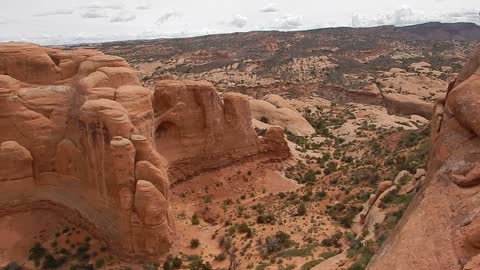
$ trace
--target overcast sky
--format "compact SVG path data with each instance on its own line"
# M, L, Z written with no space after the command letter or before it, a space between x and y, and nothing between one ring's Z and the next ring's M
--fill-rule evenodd
M465 21L480 24L480 0L323 0L198 0L91 0L2 0L0 11L0 41L28 41L43 44L57 44L168 37L180 37L231 32L239 32L255 30L297 30L341 26L349 26L358 27L391 24L400 26L432 21L452 22Z

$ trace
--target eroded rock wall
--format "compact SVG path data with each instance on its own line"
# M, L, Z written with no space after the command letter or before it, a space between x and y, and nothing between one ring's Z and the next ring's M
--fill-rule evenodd
M250 158L264 156L283 158L290 156L281 130L272 129L264 138L258 138L252 128L250 111L247 98L236 94L227 94L221 99L211 84L191 82L160 82L154 90L142 87L137 75L122 58L107 55L91 50L57 50L24 43L6 43L0 46L0 189L5 196L0 196L0 215L38 208L54 211L108 243L111 249L127 258L142 258L162 254L169 250L173 240L174 226L170 204L170 184L196 174Z
M437 269L441 270L462 269L479 269L478 259L480 252L480 214L478 207L480 199L480 121L480 48L467 64L455 83L451 84L446 99L437 101L432 121L431 150L429 157L427 179L424 187L414 200L397 227L382 248L372 260L368 268L381 270L386 269Z

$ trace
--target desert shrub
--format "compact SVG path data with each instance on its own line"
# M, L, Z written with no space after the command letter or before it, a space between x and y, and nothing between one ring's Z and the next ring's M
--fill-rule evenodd
M387 204L401 204L408 205L411 201L413 198L413 194L406 194L402 195L398 194L398 190L395 190L387 194L382 198L381 203L386 205Z
M302 203L298 205L296 213L297 216L302 216L306 215L307 211L306 207L304 203Z
M355 257L359 258L357 260L348 270L364 270L367 266L374 254L374 250L373 245L371 242L367 241L365 244L361 244L357 249L352 250L352 249L348 251L348 256L351 258Z
M327 259L328 259L337 255L337 253L333 251L328 251L321 253L320 256L321 257L326 260Z
M70 270L94 270L94 268L93 264L79 263L77 264L73 264L75 265L70 266ZM150 270L151 269L147 269L143 268L146 270ZM156 270L155 268L154 270Z
M205 262L201 259L200 259L192 261L188 266L188 269L191 270L211 270L213 269L209 262Z
M273 236L267 237L264 244L263 245L263 251L264 255L269 255L273 253L278 252L284 249L288 248L293 245L293 241L291 240L290 239L290 235L284 232L280 231L279 231Z
M29 254L29 260L35 261L34 262L37 267L40 263L40 261L46 254L46 249L38 242L34 244L34 246L30 249Z
M237 229L239 233L245 233L247 238L251 238L253 236L253 232L251 228L245 223L240 223L242 224L237 225Z
M263 116L260 118L260 121L266 124L270 123L269 122L269 119L267 117Z
M317 193L316 191L315 197L320 200L323 200L326 196L327 195L326 192L322 191L318 191Z
M5 266L1 268L0 269L3 270L22 270L22 267L15 262L11 262Z
M190 242L190 248L194 249L199 247L200 245L200 241L197 239L192 239Z
M256 222L259 224L273 224L275 223L275 219L274 215L270 214L266 214L268 215L261 215L257 216Z
M296 266L295 264L288 264L290 265L282 266L284 265L279 265L278 270L293 270L297 267Z
M200 221L198 215L195 213L194 213L191 218L191 221L192 225L199 225L200 223Z
M174 258L171 256L170 255L164 263L163 266L163 270L179 269L180 268L182 264L182 260L181 259L177 257Z
M47 254L44 259L42 266L43 269L56 269L62 266L66 261L68 259L64 256L57 259L51 255L49 254Z
M321 243L322 246L330 247L333 246L338 248L342 246L341 245L340 242L339 242L342 237L342 233L340 232L338 232L336 233L330 237L322 240Z
M347 228L351 228L353 221L353 220L358 213L362 210L362 207L349 206L347 209L347 211L344 216L340 217L339 221L341 225Z
M311 170L308 170L304 175L300 183L313 184L315 181L316 183L316 172Z
M266 134L267 130L268 129L264 129L256 128L255 129L257 136L264 136Z
M329 175L336 171L337 171L337 166L336 162L332 161L328 161L330 162L326 163L326 167L323 172L324 172L325 175Z
M182 264L182 260L180 258L176 257L172 260L172 264L173 268L178 269L180 268Z
M298 136L292 133L287 130L286 131L287 139L292 142L302 147L306 147L305 146L308 142L308 141L305 137L301 136Z
M334 220L340 222L341 225L347 228L350 228L356 215L361 211L362 211L363 207L362 206L358 207L353 205L347 205L343 203L338 203L332 206L327 206L327 215L328 215Z
M238 225L237 228L240 233L247 233L251 231L251 230L247 224L246 223L242 223Z
M301 266L301 270L309 270L313 268L319 264L324 260L322 259L316 259L318 260L314 260L307 262Z
M304 248L295 248L289 249L282 251L278 254L278 257L286 258L297 257L302 257L311 256L312 254L312 247L308 247Z
M224 261L226 259L226 255L223 253L219 253L221 254L216 255L214 259L216 261Z
M375 169L371 167L363 167L365 168L360 168L356 170L352 173L352 180L354 184L358 184L364 182L365 182L370 185L372 185L376 184L379 179L379 177Z
M231 248L232 244L232 239L229 237L222 237L219 242L220 247L224 249L225 250L229 250Z
M105 260L102 258L98 259L95 261L95 267L98 268L99 268L105 265Z
M269 265L270 267L270 264L264 263L260 263L260 264L256 266L255 270L263 270L267 268Z
M314 193L310 190L306 190L308 191L301 197L302 200L306 202L311 201L311 197L313 194Z
M400 139L399 145L404 148L410 148L417 145L421 141L429 136L429 132L430 133L428 128L425 128L421 130L415 130L407 131Z
M147 262L149 263L144 263L143 266L142 266L144 270L157 270L159 268L159 264L156 262Z
M77 259L83 261L88 261L90 257L90 256L88 253L90 247L88 243L83 243L78 246L78 247L75 254L73 256Z

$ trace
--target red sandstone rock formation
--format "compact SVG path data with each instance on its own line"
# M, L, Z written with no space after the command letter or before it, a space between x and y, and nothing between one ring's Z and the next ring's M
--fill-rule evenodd
M169 199L170 183L201 172L262 155L283 158L290 156L281 130L271 129L263 139L257 137L252 127L248 100L239 94L227 94L221 99L212 85L204 83L167 81L159 83L154 91L142 87L135 73L123 59L91 50L56 50L23 43L0 44L0 156L0 215L37 208L53 210L108 243L112 250L126 257L142 258L165 253L173 241L174 226Z
M437 102L432 120L431 149L427 177L424 187L412 203L396 229L392 234L378 253L372 260L368 269L382 270L387 269L426 269L450 270L455 269L478 269L480 250L480 215L478 209L478 205L480 201L480 175L479 171L480 157L480 122L479 118L480 108L480 48L458 77L456 82L452 84L445 100Z
M252 127L249 101L245 96L234 93L228 93L223 96L223 102L218 95L214 87L209 83L170 81L162 81L156 84L153 103L155 108L154 112L155 144L158 152L165 156L170 165L169 172L173 182L184 179L203 171L213 169L230 164L235 161L242 160L264 153L269 144L262 144ZM286 157L284 153L279 157Z
M392 93L388 94L382 94L384 104L389 114L395 114L407 116L414 115L418 115L423 117L427 119L431 119L433 111L433 105L426 102L422 100L417 96L413 95L403 95Z

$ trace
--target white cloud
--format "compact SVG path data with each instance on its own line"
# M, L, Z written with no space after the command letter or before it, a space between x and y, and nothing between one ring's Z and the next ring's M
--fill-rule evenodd
M90 19L103 18L108 17L106 13L105 12L101 10L90 9L80 15L82 16L80 17Z
M74 10L72 9L58 9L60 10L56 10L40 13L35 14L32 16L39 17L47 16L60 15L69 15L74 13Z
M240 15L236 15L230 22L228 22L229 25L234 27L241 28L245 27L246 26L248 22L248 18L245 17Z
M151 2L149 1L142 1L137 5L136 9L141 10L148 10L152 8Z
M270 13L277 12L278 10L275 3L271 3L264 7L265 8L260 9L260 12L266 13Z
M175 11L170 11L163 14L156 20L155 24L162 24L175 17L178 17L182 15L179 12Z
M368 15L369 16L354 13L352 17L352 27L366 27L382 25L392 25L401 26L417 24L435 21L442 22L473 22L480 23L480 17L478 13L470 10L465 10L451 11L442 13L438 12L434 12L426 13L403 5L402 7L386 13L380 13L374 16Z
M458 10L460 11L455 11L445 14L445 19L449 21L458 22L462 21L465 22L471 22L480 23L480 15L478 12L469 10Z
M428 20L423 12L417 11L407 6L404 6L389 13L382 13L375 16L363 16L359 14L354 14L352 17L352 26L357 27L365 27L381 25L395 25L399 26L420 23L424 22Z
M140 5L136 7L136 9L141 10L147 10L151 8L151 5L146 4L144 5Z
M284 30L291 30L296 29L302 26L303 26L302 18L297 16L293 16L287 15L289 16L284 16L276 19L273 25L272 26L273 29Z
M117 3L108 4L100 3L95 3L93 4L87 5L82 8L91 9L97 9L95 10L102 9L120 10L124 8L124 5L120 3L121 4Z
M136 19L136 15L130 12L126 11L122 11L118 13L110 19L110 22L128 22Z

